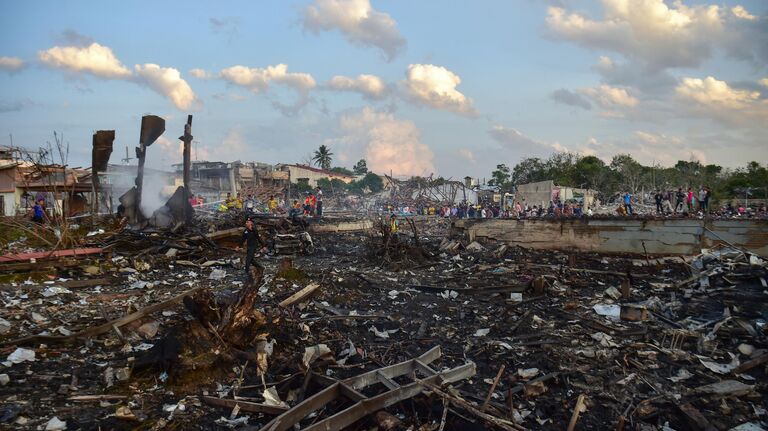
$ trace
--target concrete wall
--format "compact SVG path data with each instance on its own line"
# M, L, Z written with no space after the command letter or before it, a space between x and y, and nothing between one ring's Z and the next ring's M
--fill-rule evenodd
M465 235L470 241L477 238L494 239L507 244L539 249L555 249L612 253L645 253L643 245L649 254L660 255L672 255L676 254L691 255L698 254L702 248L710 248L724 240L768 258L768 220L717 220L677 219L654 220L618 219L547 219L525 220L494 219L490 220L456 220L452 226L452 234Z
M288 171L291 183L297 183L297 180L301 178L308 178L308 184L312 187L316 187L318 179L326 178L330 180L334 179L338 179L347 183L353 182L354 178L349 176L337 174L327 171L322 171L318 172L317 170L308 169L293 165L283 165L282 169Z

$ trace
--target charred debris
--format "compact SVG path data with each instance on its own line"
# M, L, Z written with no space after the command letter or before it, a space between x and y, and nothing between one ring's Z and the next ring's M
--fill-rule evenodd
M411 218L394 230L388 220L350 215L336 218L291 220L280 216L261 216L255 220L272 253L262 256L248 278L243 270L243 253L236 250L244 215L237 211L215 216L194 213L183 184L161 210L149 215L141 212L142 172L140 167L134 188L120 198L122 218L94 218L92 229L64 247L27 240L9 244L0 261L0 428L60 430L64 429L423 430L537 429L632 430L760 430L768 424L767 262L748 250L723 244L692 256L623 255L528 249L487 240L482 243L450 235L450 220L434 217ZM166 128L159 116L144 116L137 155L141 168L149 147ZM112 135L94 135L94 170L110 152ZM184 130L185 164L191 139L191 115Z

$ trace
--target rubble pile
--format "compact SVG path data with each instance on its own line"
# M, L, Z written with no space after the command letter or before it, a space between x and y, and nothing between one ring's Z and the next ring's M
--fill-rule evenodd
M312 234L313 254L263 256L248 280L231 240L239 229L233 218L232 225L215 225L216 233L109 231L88 237L101 253L68 257L81 265L47 267L43 270L1 266L0 308L0 426L16 429L280 429L410 429L414 430L539 429L743 430L768 428L767 261L744 250L721 246L690 257L657 257L540 251L446 237L447 224L401 225L396 233L380 222L369 232ZM302 232L288 221L264 219L261 231L270 225L282 234Z

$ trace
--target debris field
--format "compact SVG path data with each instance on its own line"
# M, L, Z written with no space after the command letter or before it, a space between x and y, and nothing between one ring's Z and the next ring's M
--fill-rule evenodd
M288 429L417 430L546 429L591 430L759 430L768 425L768 305L768 263L748 251L723 245L692 256L609 255L511 247L491 241L480 243L450 236L450 220L436 218L401 224L397 233L381 220L365 231L313 233L308 248L303 225L268 217L257 220L262 235L277 243L274 254L261 256L248 278L243 270L244 253L236 250L242 220L235 217L208 227L214 232L136 230L108 225L83 238L76 252L52 255L21 240L2 252L21 258L0 263L0 385L0 428L33 430Z

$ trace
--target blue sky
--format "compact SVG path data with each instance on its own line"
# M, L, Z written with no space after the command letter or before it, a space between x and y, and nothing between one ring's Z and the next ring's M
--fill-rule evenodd
M304 1L176 2L4 1L0 8L0 145L12 143L33 149L53 140L53 131L62 132L70 145L70 165L89 166L91 134L97 129L116 129L114 163L137 143L141 115L151 113L167 118L167 133L149 151L149 164L159 167L180 161L178 140L187 112L194 115L193 132L199 159L232 161L301 162L320 144L330 145L338 164L350 167L362 157L377 171L404 174L488 177L497 163L512 165L526 156L546 156L557 150L596 155L607 160L616 153L630 153L643 163L669 164L693 158L734 168L751 160L768 161L768 3L763 1L719 1L608 0L426 1L308 0Z

